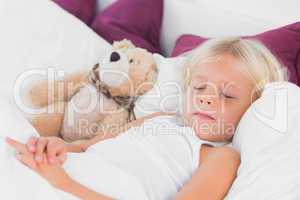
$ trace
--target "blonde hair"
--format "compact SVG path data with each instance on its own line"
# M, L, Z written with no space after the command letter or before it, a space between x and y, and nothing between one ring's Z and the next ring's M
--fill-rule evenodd
M228 37L230 38L212 39L207 41L198 47L194 50L188 53L188 59L186 64L185 77L185 89L190 85L192 68L200 63L207 62L215 61L221 56L226 54L232 56L240 61L245 64L246 69L243 69L255 83L255 92L259 97L264 86L268 83L276 81L287 81L287 73L283 67L273 54L261 43L258 41L250 39L243 39L236 37Z

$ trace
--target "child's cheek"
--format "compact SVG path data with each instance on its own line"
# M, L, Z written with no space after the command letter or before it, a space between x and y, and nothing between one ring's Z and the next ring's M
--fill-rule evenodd
M196 105L195 106L195 102L192 90L190 89L188 89L186 93L185 100L184 99L185 103L185 107L184 105L186 112L191 113L193 112Z
M223 134L224 134L228 137L232 136L234 133L237 123L236 117L234 116L234 112L228 112L224 115L223 115L222 119L223 123L222 121L223 127Z

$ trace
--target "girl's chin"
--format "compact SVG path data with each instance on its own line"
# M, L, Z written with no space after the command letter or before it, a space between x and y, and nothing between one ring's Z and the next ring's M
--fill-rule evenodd
M209 133L201 132L196 132L196 134L200 139L214 142L221 142L225 141L224 137L221 135Z
M194 124L193 128L196 134L200 139L215 142L223 142L230 138L223 134L219 134L221 133L217 130L216 124L217 123L204 121L205 122L199 122L195 124Z
M209 141L214 142L223 142L230 141L233 135L233 134L228 135L224 134L221 134L220 132L212 130L205 130L201 128L193 127L195 133L200 139Z

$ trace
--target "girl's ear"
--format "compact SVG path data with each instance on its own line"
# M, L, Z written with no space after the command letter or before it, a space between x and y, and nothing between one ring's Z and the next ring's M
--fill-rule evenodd
M126 50L136 48L135 45L129 40L125 39L120 41L115 41L113 44L113 50Z

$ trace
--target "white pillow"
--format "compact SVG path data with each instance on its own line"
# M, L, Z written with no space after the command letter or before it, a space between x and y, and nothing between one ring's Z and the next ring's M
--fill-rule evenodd
M282 200L300 199L300 175L299 171L300 163L300 136L299 132L300 128L299 118L300 114L300 88L293 84L286 82L279 82L267 85L264 90L261 98L254 102L242 118L240 122L233 140L233 146L241 152L241 164L238 171L238 175L230 191L227 196L226 200L241 200L263 199Z
M183 94L183 79L184 65L186 58L184 57L169 58L165 58L155 53L154 56L158 69L158 75L157 80L152 90L151 90L137 100L135 109L135 113L137 117L142 117L155 112L180 112L181 105Z
M111 45L96 34L87 26L75 17L65 11L51 1L29 0L17 1L5 0L0 2L0 23L1 27L0 48L1 57L0 62L3 72L1 76L0 92L5 95L1 98L8 98L13 102L24 112L26 101L24 97L24 91L28 84L37 79L43 79L52 73L46 69L52 68L55 73L59 70L64 73L72 72L77 70L90 68L96 63L103 59L106 54L110 51Z
M51 1L37 0L2 0L0 3L0 23L1 27L0 48L0 56L1 54L0 64L2 70L0 90L8 92L11 97L14 85L18 77L26 71L37 68L44 69L51 67L63 70L67 72L85 68L90 68L95 63L102 59L109 49L110 45L96 34L92 30L79 20L68 13Z
M300 14L299 10L300 4L299 0L278 1L270 0L229 0L225 1L215 0L164 0L164 14L161 39L161 43L165 53L169 56L174 46L176 39L183 34L194 34L206 37L214 37L238 35L245 35L254 34L289 24L300 20Z

